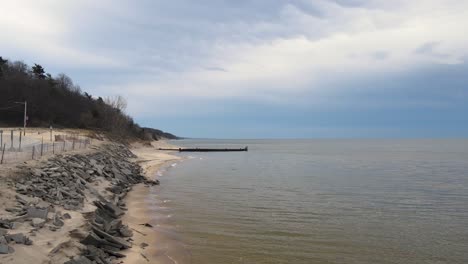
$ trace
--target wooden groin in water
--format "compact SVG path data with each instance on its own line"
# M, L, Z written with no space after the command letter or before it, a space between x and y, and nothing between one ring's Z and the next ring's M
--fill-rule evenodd
M159 148L159 150L177 151L182 152L233 152L248 151L248 147L247 146L244 148Z

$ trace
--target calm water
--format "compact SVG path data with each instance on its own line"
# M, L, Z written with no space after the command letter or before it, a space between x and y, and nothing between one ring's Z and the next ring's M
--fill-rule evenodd
M170 168L160 177L162 185L158 191L158 198L164 205L157 208L168 220L158 222L168 229L167 235L181 243L187 252L184 262L197 264L238 263L468 263L468 140L258 140L228 141L207 140L201 141L186 140L174 142L178 145L206 147L227 146L238 147L249 146L248 153L193 153L183 154L188 159Z

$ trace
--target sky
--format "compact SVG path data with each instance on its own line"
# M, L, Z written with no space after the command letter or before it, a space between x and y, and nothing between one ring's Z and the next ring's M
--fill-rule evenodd
M11 60L21 60L29 64L38 63L53 75L63 72L70 76L85 91L95 96L123 95L128 101L127 111L140 125L159 128L184 137L218 138L459 138L468 136L468 4L468 0L244 0L229 1L225 0L88 0L74 1L52 0L0 0L0 55Z

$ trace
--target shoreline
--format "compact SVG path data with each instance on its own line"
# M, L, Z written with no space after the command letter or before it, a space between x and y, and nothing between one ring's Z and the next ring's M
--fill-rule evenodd
M151 187L160 183L155 178L156 171L166 164L181 159L157 150L156 146L166 145L166 141L154 141L151 145L139 143L133 144L130 148L115 142L105 140L93 144L90 148L57 155L46 156L38 160L8 165L0 167L0 185L2 189L0 196L0 263L36 263L40 264L67 263L80 263L88 259L100 259L105 263L143 263L136 256L142 256L139 247L144 239L138 237L140 227L133 226L146 222L150 215L139 214L133 211L136 202L141 204L140 208L145 208L145 197ZM146 250L152 250L158 246L152 243Z
M127 256L122 259L124 264L148 263L177 263L171 256L167 248L162 246L163 242L161 231L157 229L159 224L155 224L155 215L151 214L150 204L157 195L156 186L151 187L141 184L133 185L133 189L129 192L124 200L127 206L128 210L122 219L133 231L133 247L122 252ZM130 149L137 157L135 162L141 166L143 170L143 176L150 180L157 180L157 172L163 168L169 166L172 162L181 160L180 156L170 155L157 149L161 147L176 147L164 141L159 142L153 142L151 147L147 146L134 146ZM148 223L152 226L143 226Z

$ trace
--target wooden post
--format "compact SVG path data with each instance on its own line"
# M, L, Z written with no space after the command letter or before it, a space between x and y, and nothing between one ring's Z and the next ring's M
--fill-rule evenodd
M41 152L40 153L42 157L43 155L43 138L42 136L41 147Z
M27 115L27 101L25 101L24 104L24 125L23 123L24 129L24 135L25 137L26 130L26 126L28 118Z
M22 138L22 132L20 129L19 137L20 135L19 140L19 147L18 151L21 152Z
M75 139L73 139L72 148L73 151L75 148Z
M63 142L62 152L66 151L65 150L65 145L66 143L65 138Z
M3 130L0 130L0 147L3 146Z
M55 154L55 143L54 141L52 147L53 145L53 154Z
M11 132L11 145L10 149L13 149L13 142L14 138L13 129Z
M0 164L3 164L4 154L6 146L6 144L4 144L3 147L1 159Z
M33 146L32 151L32 158L34 161L35 150L35 146Z

